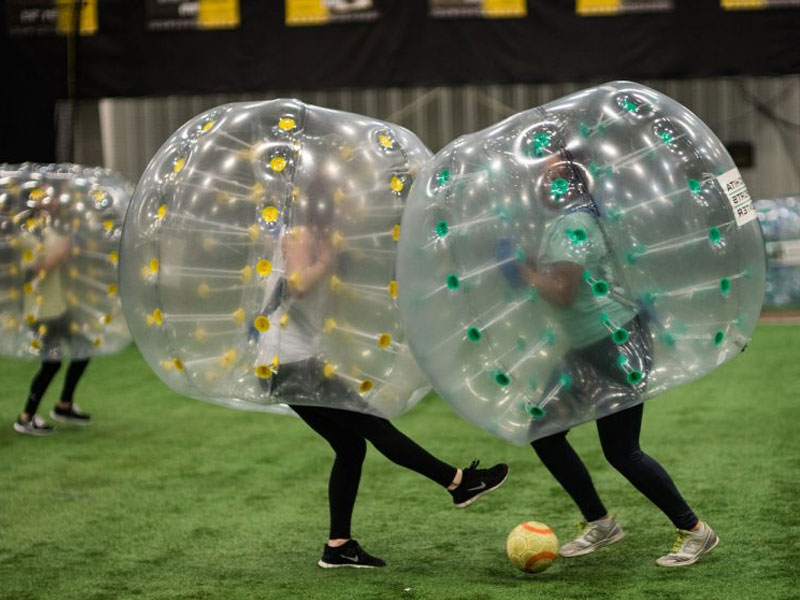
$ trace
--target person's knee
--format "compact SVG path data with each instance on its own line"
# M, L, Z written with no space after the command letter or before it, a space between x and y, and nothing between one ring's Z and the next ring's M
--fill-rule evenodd
M566 442L566 438L568 431L563 431L531 442L531 446L538 455L546 454L551 452L558 451L562 448Z
M625 446L616 444L603 444L602 447L605 458L614 468L623 473L641 461L643 456L643 452L638 445Z
M353 437L339 440L331 444L336 454L337 460L341 460L353 463L362 463L366 455L367 447L366 441L363 438Z
M60 368L62 363L59 361L47 361L42 363L38 375L45 376L54 376L58 372Z

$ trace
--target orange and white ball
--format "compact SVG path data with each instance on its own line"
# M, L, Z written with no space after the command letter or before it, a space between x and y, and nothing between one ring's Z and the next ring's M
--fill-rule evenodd
M520 524L511 531L506 542L506 551L511 564L516 568L529 573L539 573L547 569L556 561L559 544L556 536L552 529L544 523L529 521Z

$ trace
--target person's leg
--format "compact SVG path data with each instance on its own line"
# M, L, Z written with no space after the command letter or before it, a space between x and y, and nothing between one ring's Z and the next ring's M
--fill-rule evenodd
M82 360L75 360L71 362L68 367L60 399L51 412L50 415L54 420L62 422L69 422L81 425L87 424L91 420L91 416L78 408L73 402L73 397L75 389L89 362L89 358Z
M37 411L42 398L56 374L61 366L61 361L45 361L33 378L26 403L20 416L22 421L26 422L33 418Z
M292 405L293 410L299 415L302 420L327 441L335 452L335 458L330 474L328 491L329 495L330 525L329 544L333 546L340 545L351 538L351 520L360 480L363 462L366 454L366 443L364 439L339 426L336 422L328 418L326 409L308 406Z
M562 487L570 496L576 504L587 522L599 520L608 514L594 486L589 473L578 455L567 440L568 430L534 441L531 445L542 462Z
M661 465L641 450L639 440L644 405L640 404L597 420L597 426L603 451L608 462L624 476L638 490L666 514L678 529L689 530L699 527L699 520L683 498L669 475Z

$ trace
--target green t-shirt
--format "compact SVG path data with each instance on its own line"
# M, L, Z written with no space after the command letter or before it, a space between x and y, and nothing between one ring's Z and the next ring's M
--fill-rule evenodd
M544 267L562 262L577 264L584 268L584 274L573 303L567 307L554 306L554 312L562 327L570 338L573 347L584 347L612 334L612 330L625 324L635 316L635 311L613 298L614 292L619 290L605 241L595 218L586 212L575 212L559 218L548 225L539 251L539 266Z

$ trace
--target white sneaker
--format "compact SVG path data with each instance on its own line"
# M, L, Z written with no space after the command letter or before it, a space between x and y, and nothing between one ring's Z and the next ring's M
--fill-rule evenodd
M657 559L656 564L662 567L676 567L687 566L695 563L704 555L712 551L719 544L719 539L713 530L708 524L703 522L701 530L695 531L677 530L677 536L670 553Z
M625 533L612 515L607 518L581 524L581 535L574 540L564 545L559 549L559 553L562 557L569 558L585 555L590 553L602 547L611 545L621 540L625 537Z
M21 417L18 418L13 425L13 429L18 433L25 435L40 436L44 436L49 435L55 432L55 428L36 415L35 415L26 422L22 421Z

